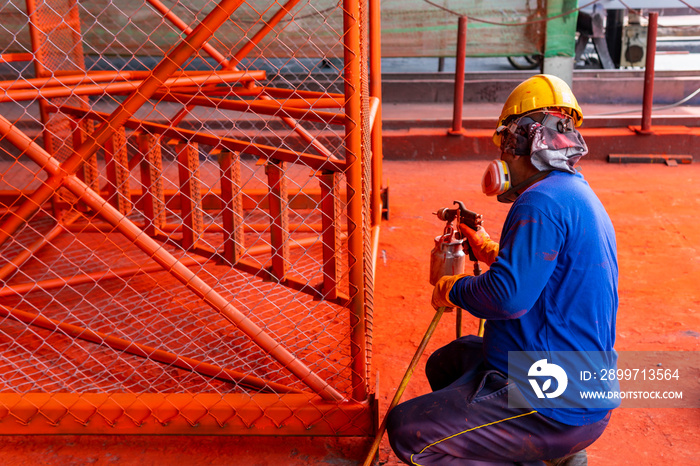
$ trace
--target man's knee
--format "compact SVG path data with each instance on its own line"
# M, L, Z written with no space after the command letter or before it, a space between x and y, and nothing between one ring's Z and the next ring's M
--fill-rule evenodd
M386 430L391 448L399 459L408 463L411 455L414 451L414 444L416 439L416 433L414 428L412 427L413 423L408 420L403 405L398 405L387 415Z

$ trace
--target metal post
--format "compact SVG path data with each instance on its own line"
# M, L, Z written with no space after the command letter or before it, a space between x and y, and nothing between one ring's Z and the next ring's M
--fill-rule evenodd
M343 0L344 16L344 82L346 123L345 127L347 198L349 275L352 376L352 399L360 401L367 399L368 389L366 375L365 313L363 221L362 178L361 90L360 81L361 74L360 61L360 12L359 3L354 0Z
M381 198L383 153L382 148L382 117L381 100L382 96L381 87L381 19L380 0L369 0L369 20L370 42L369 52L370 58L370 97L376 97L379 101L374 123L371 128L372 170L371 209L372 227L381 224L382 206Z
M464 95L465 63L466 50L467 16L460 16L458 24L458 34L455 71L454 93L453 118L452 127L448 134L453 135L463 135L462 124L462 115Z
M657 32L658 16L658 12L650 12L648 25L646 58L644 84L641 133L649 133L651 130L651 117L653 101L654 71Z

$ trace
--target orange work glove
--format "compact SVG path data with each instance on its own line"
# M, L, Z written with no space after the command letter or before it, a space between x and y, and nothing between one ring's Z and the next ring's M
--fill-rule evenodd
M478 260L490 266L497 258L499 251L499 244L491 239L488 233L480 225L476 231L469 228L464 225L460 224L460 231L467 239L477 260Z
M433 291L431 302L432 305L436 310L441 307L453 308L457 306L449 300L449 293L456 282L461 278L469 275L467 274L461 274L459 275L449 275L441 277L437 282Z

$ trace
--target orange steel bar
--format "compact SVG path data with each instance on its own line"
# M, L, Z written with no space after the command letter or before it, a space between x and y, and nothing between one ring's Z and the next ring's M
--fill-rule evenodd
M252 103L263 105L269 105L272 107L300 109L321 108L336 108L340 109L344 107L344 99L326 98L283 98L283 100L274 99L269 96L260 96L259 100L253 100Z
M92 137L87 139L61 166L60 173L72 174L111 137L114 132L120 127L150 98L169 76L173 74L180 66L208 40L237 8L242 4L244 0L222 0L189 35L170 51L156 67L147 79L109 116L109 120L101 125L95 132ZM61 177L51 177L42 184L22 206L0 226L0 246L13 235L20 226L35 214L37 209L52 196L61 184ZM14 130L7 127L7 131L0 131L1 135ZM5 122L0 122L0 126L5 126Z
M53 289L68 286L76 286L87 283L95 283L101 280L106 280L118 278L125 278L142 274L151 273L162 271L162 267L157 264L145 264L141 266L126 267L117 269L113 269L68 277L62 277L13 285L8 285L4 288L0 288L0 297L15 295L20 295L39 290L47 291ZM186 257L179 260L186 266L200 265L209 261L208 257Z
M223 241L223 256L227 263L235 264L243 253L244 243L243 209L242 196L240 159L239 155L225 150L218 155L221 174L220 182L221 190L221 206Z
M177 153L178 167L180 187L180 204L182 223L182 248L189 249L196 245L203 232L203 220L201 186L199 168L198 147L195 142L194 144L183 144L179 146Z
M47 86L50 87L62 86L71 87L88 83L93 84L97 82L110 82L116 80L142 80L148 76L149 71L94 71L85 73L67 75L63 75L56 77L45 77L16 80L12 80L0 81L0 89L4 91L23 89L33 89Z
M290 208L300 210L312 210L317 209L321 198L320 188L302 189L288 189L290 200ZM260 208L267 209L268 203L269 189L257 189L249 188L242 191L243 210L248 210ZM212 188L203 193L203 208L207 211L217 211L221 209L221 189ZM0 203L15 204L20 200L26 198L28 193L21 191L0 191ZM173 189L163 189L166 207L174 210L178 209L179 195L179 190ZM131 189L131 201L141 208L143 204L142 199L143 193L141 189ZM130 165L135 167L141 163L141 157L137 155L130 160ZM62 208L68 207L68 202L57 200L55 205ZM345 202L344 190L341 194L341 202Z
M649 12L647 35L647 39L646 58L644 80L643 101L642 111L641 132L646 133L650 132L651 126L655 70L654 71L655 63L658 17L658 12Z
M145 218L144 223L144 231L151 236L155 235L158 230L162 228L166 220L163 180L162 157L160 139L150 134L141 134L138 139L139 151L141 155L140 165L141 181L143 187L142 202L142 211Z
M51 186L64 186L115 228L149 257L160 265L217 312L236 326L261 348L321 397L328 400L341 401L344 397L262 329L248 318L180 261L153 239L148 236L129 219L113 207L75 176L65 172L62 165L42 148L0 114L0 134L4 134L7 140L21 150L50 175Z
M129 181L129 175L125 129L121 126L105 144L104 152L105 162L105 169L108 181L106 188L108 195L108 200L122 213L126 215L130 213L132 208L130 196Z
M330 124L345 125L345 116L341 114L332 112L311 110L292 107L286 107L276 104L263 102L243 101L238 101L223 99L219 99L206 96L194 96L190 94L186 94L169 92L156 92L153 97L163 100L206 107L214 107L218 109L239 111L242 112L253 112L266 115L281 117L289 117L301 120L321 122Z
M341 206L339 193L340 189L340 175L332 172L325 172L318 176L321 190L322 235L323 281L323 293L329 299L334 299L338 297L338 285L341 274L340 265L341 236L340 220Z
M0 434L18 435L18 426L32 434L85 434L87 424L91 433L108 435L119 434L154 435L159 434L269 436L291 435L306 436L368 436L373 431L372 410L367 401L361 403L348 401L342 403L325 401L310 393L267 394L171 393L59 393L3 393L4 412L13 422L0 422ZM261 416L261 412L274 412L275 416ZM37 414L37 408L41 406L41 414ZM69 406L71 415L66 415Z
M5 54L0 54L0 63L7 63L23 61L32 61L34 57L33 53L9 53Z
M306 142L312 146L322 155L331 160L338 160L329 149L328 149L315 137L299 124L298 120L288 117L281 117L281 120L290 127ZM260 100L270 99L270 97L265 96L261 96Z
M232 370L224 368L145 345L119 338L100 332L54 320L40 315L0 305L0 315L26 324L39 327L54 332L59 332L69 337L83 340L102 345L140 357L226 381L239 384L257 389L269 389L281 393L301 393L297 389Z
M287 179L285 175L286 167L286 162L269 162L266 167L270 192L269 199L269 211L271 220L270 227L270 239L272 249L271 264L271 270L273 277L277 280L283 280L289 269L289 241L290 237L289 230L289 211L288 202Z
M383 156L382 145L382 112L381 101L382 97L381 86L381 0L369 0L369 33L370 37L369 46L370 65L369 70L370 74L369 87L370 96L376 100L377 110L373 113L374 118L371 124L372 176L372 186L370 202L372 225L376 226L381 223L382 207L381 197Z
M270 20L264 22L264 24L258 32L236 52L232 58L232 62L236 67L264 37L283 19L300 0L289 0L276 12Z
M145 83L149 82L149 78L141 80L89 84L79 84L69 87L64 85L46 86L35 88L8 90L0 89L0 102L14 102L32 100L39 98L51 98L84 95L118 94L137 91ZM207 75L197 74L166 79L159 83L157 87L192 86L197 86L205 84L217 84L255 80L262 80L266 78L266 71L214 71Z
M154 8L181 30L187 34L191 33L191 28L161 2L158 0L147 0ZM226 58L211 45L207 41L202 45L202 49L218 62L220 66L226 70L232 69L236 69ZM180 110L172 119L170 123L173 125L178 125L181 121L194 107L188 105Z
M311 91L295 89L287 89L264 86L266 87L257 87L252 89L241 87L235 87L224 91L226 95L233 94L243 96L261 96L263 95L275 98L294 98L309 99L330 98L344 102L345 96L342 94L326 92L327 91Z
M150 5L152 6L174 25L186 34L192 33L192 29L166 6L158 0L147 0ZM224 69L229 69L230 65L229 61L224 56L208 43L205 42L201 48L221 65Z
M197 131L183 129L136 119L129 119L124 122L126 127L134 129L141 129L167 137L185 141L197 142L201 144L224 148L236 152L245 153L268 159L272 159L294 163L302 163L311 168L317 170L343 171L347 162L337 161L331 161L323 157L313 154L298 152L282 148L253 143L248 141L238 140L226 137L222 137ZM87 111L73 107L61 107L61 111L78 116L86 116L103 122L108 115L101 112Z
M465 60L466 54L467 32L467 16L460 16L458 22L458 35L456 57L454 89L453 114L453 118L451 130L447 133L455 135L459 135L463 134L462 129L462 117L464 93Z
M369 97L369 128L373 128L376 122L376 118L380 108L380 100L375 97Z
M92 232L111 232L114 230L112 226L105 223L101 224L90 223L90 224L82 224L64 228L72 232L83 232L87 233ZM322 224L310 224L308 223L300 224L290 223L289 230L295 233L320 233L323 229ZM240 227L246 232L251 232L260 233L269 232L270 224L245 224ZM204 225L204 233L226 233L226 227L221 224L212 223ZM159 230L166 233L177 232L182 231L182 224L178 223L167 223L161 226ZM138 227L145 230L147 225L135 222Z
M368 393L366 374L365 313L364 267L363 258L364 251L362 216L363 212L362 189L362 164L361 103L360 33L359 22L360 14L359 3L355 0L343 0L344 36L344 89L346 97L345 112L347 116L345 130L346 161L348 233L349 276L350 294L350 313L352 384L352 396L354 400L366 400Z

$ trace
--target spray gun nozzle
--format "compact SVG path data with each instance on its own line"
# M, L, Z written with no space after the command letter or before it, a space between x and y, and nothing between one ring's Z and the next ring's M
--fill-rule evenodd
M461 201L454 201L454 204L459 207L451 209L449 208L444 208L438 209L438 211L434 213L440 220L450 223L458 218L460 224L464 224L471 229L476 231L479 226L482 225L483 219L481 215L467 209Z

